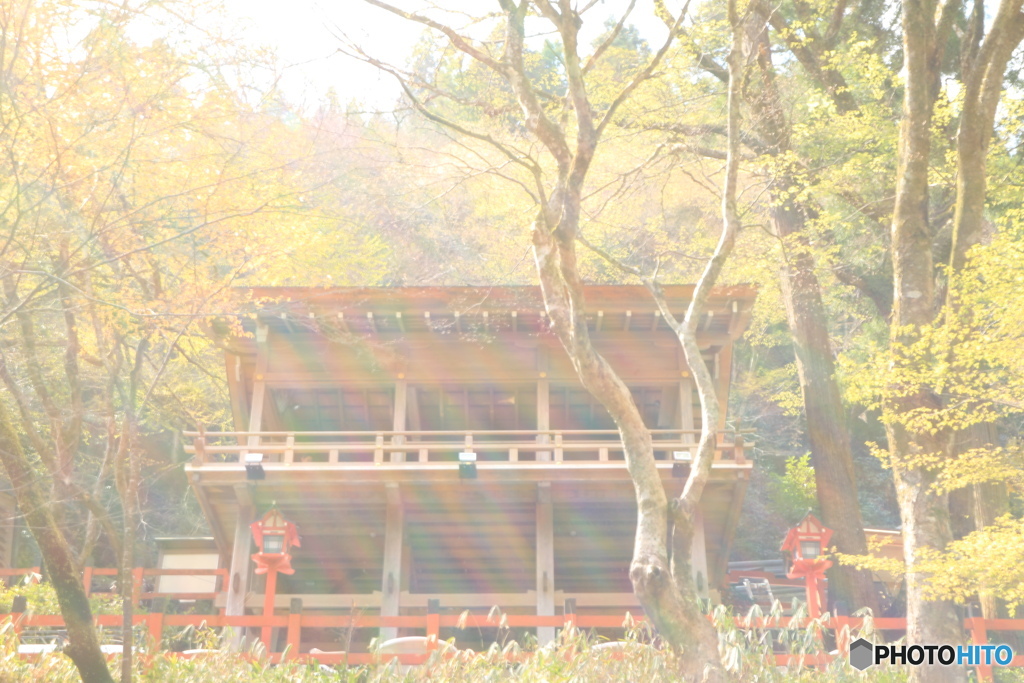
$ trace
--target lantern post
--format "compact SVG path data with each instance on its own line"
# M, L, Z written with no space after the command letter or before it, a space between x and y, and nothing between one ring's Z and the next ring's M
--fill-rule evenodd
M825 571L831 567L833 563L822 555L834 531L822 524L814 515L809 512L797 526L789 530L782 545L781 549L791 561L787 578L804 578L809 618L816 619L822 615L822 595L825 578Z
M278 572L289 575L294 574L290 551L292 547L301 547L296 525L285 519L275 505L259 520L249 525L259 550L252 558L256 565L255 574L266 574L266 584L264 595L263 616L268 617L273 616ZM271 649L272 626L268 625L262 626L261 639L268 653Z

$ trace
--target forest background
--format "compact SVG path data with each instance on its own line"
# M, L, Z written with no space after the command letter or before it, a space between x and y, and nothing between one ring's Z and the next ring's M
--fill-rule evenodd
M812 508L833 528L845 561L832 575L838 593L853 607L890 608L863 592L864 527L944 527L912 546L922 598L939 605L976 600L988 614L1010 613L1024 597L1024 511L1020 501L1024 252L1024 95L1020 88L1021 2L925 4L927 46L915 45L910 3L792 1L779 4L579 2L579 64L541 2L526 18L522 72L544 114L574 136L579 125L576 77L602 121L601 139L580 196L578 269L586 282L696 282L718 241L728 155L738 161L738 235L718 284L752 283L759 291L754 320L736 355L728 425L756 430L755 469L733 550L734 560L772 557L785 530ZM471 6L402 17L373 1L358 16L380 15L377 34L360 35L342 16L317 18L337 53L329 62L333 74L360 63L353 80L394 84L316 90L315 65L285 65L232 21L232 5L185 3L11 2L0 5L0 283L1 459L26 518L18 565L45 563L57 586L84 562L131 566L147 559L154 536L202 532L204 523L183 477L180 430L199 424L215 430L230 424L218 352L203 333L205 322L252 309L235 288L250 285L364 286L536 284L531 231L539 202L522 160L549 172L534 120L523 114L522 94L487 63L503 51L506 2L486 14ZM393 24L415 40L409 53L397 52L379 38ZM729 110L730 55L737 44L743 69ZM914 86L923 78L926 104L914 114ZM727 135L731 110L740 117L739 135ZM918 510L903 491L930 502Z

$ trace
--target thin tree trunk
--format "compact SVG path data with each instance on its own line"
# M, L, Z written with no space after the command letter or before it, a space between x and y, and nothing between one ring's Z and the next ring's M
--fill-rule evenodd
M51 584L54 588L69 637L64 653L73 661L84 683L114 683L100 648L88 599L82 583L81 573L73 551L62 534L52 514L51 500L43 491L12 427L4 405L0 401L0 459L11 482L20 508L45 560Z
M120 560L120 594L122 609L122 640L121 683L131 683L133 676L133 662L134 648L133 625L135 604L134 567L134 553L138 520L138 505L140 465L139 458L135 448L136 436L136 427L130 417L126 416L122 437L121 470L118 477L118 488L123 508L122 550Z

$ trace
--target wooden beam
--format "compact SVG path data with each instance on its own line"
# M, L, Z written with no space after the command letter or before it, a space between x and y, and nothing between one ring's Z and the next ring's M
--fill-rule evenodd
M693 380L689 377L680 379L679 386L680 428L684 430L695 430L695 423L693 407ZM681 440L685 443L695 443L695 435L691 433L689 434L683 434Z
M677 387L670 385L665 385L662 388L659 404L659 411L656 427L660 429L667 429L676 427L679 420L679 410L676 408L680 393Z
M240 355L225 352L225 365L232 411L234 430L239 431L245 431L248 423L248 403L244 387L242 372L242 360Z
M408 389L407 382L403 377L395 381L394 405L393 418L393 431L404 431L407 427ZM392 452L390 456L391 462L404 462L406 458L406 454L401 452ZM392 444L404 444L406 438L401 435L394 435L392 438Z
M417 388L410 385L407 389L407 422L409 431L422 431L422 426L419 399L419 392Z
M738 300L733 300L731 303L730 316L728 328L728 333L730 337L734 339L738 337L742 331L743 317L740 313L740 306Z
M604 310L598 310L597 315L595 326L595 332L601 332L604 320Z
M518 332L518 313L514 309L511 313L511 320L512 332L514 333Z
M230 546L228 545L231 540L222 520L216 515L204 488L199 485L200 476L189 473L187 479L196 496L198 502L205 518L209 521L219 553L230 560Z
M271 496L271 489L283 496L286 491L274 486L319 485L338 485L353 486L369 483L395 482L418 486L433 485L458 481L458 464L454 462L412 463L315 463L265 464L267 482L260 485L266 496ZM479 485L515 482L630 482L625 461L566 461L554 468L550 462L529 462L521 459L517 462L487 461L477 463ZM245 469L237 463L209 463L198 466L186 462L186 473L201 474L201 486L217 486L245 481ZM715 461L711 474L712 482L731 481L740 473L752 468L750 459L742 463L729 460ZM672 481L672 462L658 460L656 467L666 481Z
M248 484L236 484L234 488L237 501L237 515L229 573L225 611L225 616L243 616L245 612L245 604L248 593L251 570L250 561L252 538L249 526L255 517L255 510ZM233 635L232 646L236 651L242 644L244 630L240 630Z
M716 356L716 380L720 414L718 429L725 429L728 409L730 383L732 371L732 343L725 345L722 349Z
M730 506L725 520L724 531L717 550L714 565L709 567L709 585L717 587L727 573L729 553L737 531L739 518L741 513L746 492L750 480L749 471L739 472L733 486L733 492L730 498Z
M402 591L401 604L406 607L423 609L427 607L428 600L439 600L442 607L455 609L472 608L488 609L497 605L504 609L515 608L533 608L536 604L535 590L519 593L423 593ZM305 609L339 609L345 611L352 609L374 611L380 606L381 594L376 591L372 593L342 594L333 593L325 594L296 594L278 593L275 597L275 608L288 608L292 599L301 598ZM558 590L555 594L556 605L572 598L577 601L577 607L639 608L639 602L633 593L575 593ZM251 595L248 606L254 608L263 606L262 596ZM219 595L214 606L223 607L223 598Z
M555 604L554 590L554 533L553 512L550 483L540 483L537 489L536 516L536 572L537 616L553 616ZM538 646L543 646L553 641L555 636L555 628L551 626L537 627Z
M397 484L389 484L386 489L388 501L386 511L386 524L385 531L380 615L385 616L399 616L402 580L402 553L404 542L404 511L400 495L400 490ZM397 637L398 629L394 627L381 627L379 637L383 641Z
M632 318L632 311L628 309L625 313L625 321L623 331L629 331L631 326Z
M547 375L548 361L546 348L538 348L537 355L538 372L539 378L537 382L537 429L542 431L551 429L550 414L550 385ZM552 456L551 451L539 451L536 455L536 461L550 461ZM537 435L537 443L550 444L550 436L546 434Z
M660 321L661 315L661 311L655 311L653 317L652 325L650 329L652 332L656 330Z
M263 424L264 408L266 400L267 388L266 378L268 366L268 348L269 328L264 324L259 324L256 329L257 353L255 369L253 379L253 390L252 403L250 407L247 446L251 448L259 446L260 440L259 436L252 433L261 431Z

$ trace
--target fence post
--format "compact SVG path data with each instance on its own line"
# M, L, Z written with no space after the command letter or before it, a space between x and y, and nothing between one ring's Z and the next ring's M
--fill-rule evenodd
M428 599L426 627L427 646L428 650L434 650L438 648L439 644L440 625L439 623L440 599Z
M289 433L286 438L285 450L283 460L287 464L292 464L294 461L294 451L295 437L293 433Z
M974 617L969 619L972 642L975 645L987 645L987 631L984 617ZM988 664L982 664L980 660L977 669L978 680L993 681L993 673L992 666Z
M133 606L138 607L141 600L141 595L143 591L144 571L143 567L137 567L132 569L132 602Z
M153 643L153 652L161 650L164 615L162 611L146 614L146 620L147 628L150 637Z
M569 598L565 600L564 607L564 613L565 627L566 629L575 628L576 624L576 598Z
M286 640L286 651L289 657L294 657L299 654L301 643L301 617L303 609L303 601L299 598L293 598L290 602Z
M11 610L11 618L14 632L19 639L23 626L24 613L28 610L27 599L25 596L18 595L13 598Z
M93 566L88 566L84 568L83 577L83 585L86 596L87 597L91 596L91 589L93 574Z

